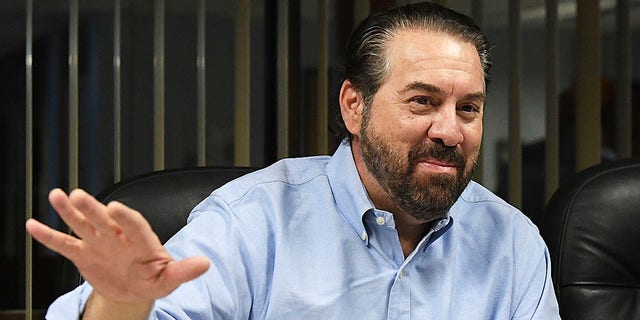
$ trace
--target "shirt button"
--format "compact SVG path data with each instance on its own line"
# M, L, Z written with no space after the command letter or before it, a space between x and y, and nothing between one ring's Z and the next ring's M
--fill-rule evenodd
M380 225L384 225L385 223L386 222L384 217L377 217L376 220L377 224Z
M404 271L402 270L401 269L398 273L398 278L402 278L404 274Z
M363 231L360 236L363 241L367 239L367 235L366 231Z

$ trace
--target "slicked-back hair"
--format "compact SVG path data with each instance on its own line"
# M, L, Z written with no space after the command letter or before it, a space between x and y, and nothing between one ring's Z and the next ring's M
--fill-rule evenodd
M361 93L365 106L363 112L367 113L374 96L389 73L391 62L388 58L386 49L390 41L399 31L408 30L425 30L445 34L474 45L478 53L483 73L485 88L488 84L491 61L489 52L490 46L486 37L477 25L467 16L445 7L431 2L423 2L393 8L373 14L361 22L352 33L347 44L345 59L345 80L349 80L355 89ZM340 112L338 110L338 120L342 137L352 137L346 128Z

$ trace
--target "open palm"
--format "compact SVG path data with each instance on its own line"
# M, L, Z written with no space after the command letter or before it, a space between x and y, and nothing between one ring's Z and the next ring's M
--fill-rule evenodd
M26 228L33 237L47 247L61 254L72 261L85 279L93 286L95 291L105 298L118 303L138 303L147 302L168 295L182 283L193 279L206 271L210 261L203 257L194 257L175 262L163 247L148 223L140 213L118 202L113 202L105 206L82 190L74 190L68 197L62 190L56 189L49 194L49 201L60 216L78 237L55 230L33 219L27 221Z

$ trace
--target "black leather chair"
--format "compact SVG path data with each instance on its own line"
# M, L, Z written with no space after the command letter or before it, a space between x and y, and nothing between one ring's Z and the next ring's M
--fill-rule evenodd
M104 203L116 200L125 204L139 211L148 221L162 243L166 241L186 224L187 218L191 210L214 190L229 181L255 170L255 168L239 167L199 167L186 169L173 169L158 171L125 179L102 192L96 198ZM62 293L69 291L80 283L81 279L75 267L65 259L64 259L62 270Z
M558 189L547 205L541 226L541 233L549 248L552 261L552 276L563 319L640 319L640 159L626 159L594 166L578 173Z
M158 171L124 180L112 186L98 195L97 199L105 203L116 200L125 204L141 212L149 222L163 244L184 225L191 210L214 190L229 181L254 170L253 168L228 167L199 167L201 168L178 169Z

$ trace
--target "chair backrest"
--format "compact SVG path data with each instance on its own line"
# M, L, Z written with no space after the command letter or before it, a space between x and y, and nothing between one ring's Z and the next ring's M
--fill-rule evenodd
M549 248L552 261L552 276L563 319L640 319L640 159L627 159L598 165L582 171L577 174L558 189L547 205L543 221L540 227L541 233Z
M189 214L194 207L214 190L227 182L254 170L253 168L228 167L201 167L186 169L177 169L158 171L124 180L112 186L98 195L97 199L105 203L115 200L125 204L142 213L163 243L185 225Z
M169 238L185 225L189 214L193 208L213 191L227 182L255 170L255 168L239 167L197 167L199 168L174 169L158 171L125 179L102 192L95 197L105 204L115 200L125 204L140 212L148 221L162 243L166 242ZM67 292L79 284L82 280L79 274L73 265L65 259L61 258L62 287L61 293Z

